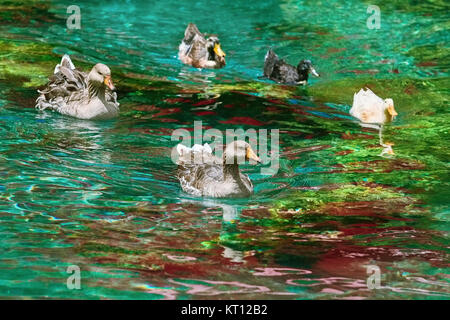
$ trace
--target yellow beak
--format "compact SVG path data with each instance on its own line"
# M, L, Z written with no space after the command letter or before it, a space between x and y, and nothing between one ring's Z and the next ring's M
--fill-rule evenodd
M261 163L261 160L260 159L255 153L251 147L248 147L246 151L246 155L247 159L250 159L255 161L259 163Z
M393 117L398 115L398 114L394 108L394 106L390 106L388 109L389 112L392 117L393 115Z
M398 114L394 108L394 106L392 105L390 105L387 110L391 117L391 120L393 120Z
M115 90L115 88L111 78L111 76L106 76L104 80L104 84L111 90Z
M214 47L214 51L217 56L221 57L225 57L226 55L222 50L220 46L221 45L216 43Z

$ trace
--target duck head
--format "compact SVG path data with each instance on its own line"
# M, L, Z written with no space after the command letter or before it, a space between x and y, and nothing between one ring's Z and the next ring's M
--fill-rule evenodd
M393 121L398 114L395 109L394 106L393 100L389 98L388 98L384 100L385 112L388 117L389 121Z
M304 77L307 81L309 73L313 74L314 76L319 77L319 75L314 68L310 60L303 60L301 61L300 61L297 67L297 70L299 74L303 75L303 79Z
M107 87L111 90L115 90L115 87L112 81L111 76L111 72L109 68L109 67L104 64L100 63L99 63L94 66L89 74L88 79L90 84L92 84L99 88L102 86L106 86Z
M224 164L240 164L248 160L253 160L261 164L260 158L256 154L248 143L242 140L238 140L230 143L226 146L224 153Z
M214 60L219 62L224 65L225 65L225 57L226 55L221 48L219 39L214 36L212 36L207 39L207 47L209 54L209 56L210 60Z

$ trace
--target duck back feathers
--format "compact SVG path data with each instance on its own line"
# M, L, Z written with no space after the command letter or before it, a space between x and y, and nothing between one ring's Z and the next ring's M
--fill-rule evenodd
M270 78L273 72L273 70L276 64L278 63L279 59L272 49L269 49L265 57L264 71L264 75L265 77Z
M303 60L295 67L287 63L282 59L279 58L272 49L269 49L265 56L264 71L264 77L268 78L279 83L294 84L306 84L310 72L317 76L318 75L312 66L311 62L308 60Z

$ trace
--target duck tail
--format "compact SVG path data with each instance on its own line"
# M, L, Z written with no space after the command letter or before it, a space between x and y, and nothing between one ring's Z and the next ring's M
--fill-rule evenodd
M191 148L187 147L181 144L177 144L176 150L178 154L177 164L185 166L188 165L195 165L209 163L221 163L220 159L213 156L211 147L206 143L203 145L196 144Z
M176 147L176 150L179 156L181 156L185 155L191 151L191 148L187 147L186 146L182 144L178 144Z
M192 41L197 34L200 35L202 35L197 27L194 23L189 23L185 31L185 36L183 40L186 44L191 44Z
M272 49L271 47L266 54L265 56L264 71L264 76L266 77L270 77L271 74L275 65L278 61L279 59L278 57Z
M57 64L54 70L54 74L60 72L60 67L62 67L62 66L72 70L76 69L68 54L65 54L62 58L60 64Z
M192 153L203 152L212 153L212 150L210 146L206 143L203 146L198 144L195 144L192 148L186 147L186 146L182 144L178 144L176 148L177 152L179 156L183 156Z
M203 146L198 144L196 144L192 147L192 151L195 152L201 152L212 153L212 150L209 144L205 143Z
M273 50L274 49L270 48L269 49L266 54L265 56L265 60L269 59L268 58L273 56L276 55Z

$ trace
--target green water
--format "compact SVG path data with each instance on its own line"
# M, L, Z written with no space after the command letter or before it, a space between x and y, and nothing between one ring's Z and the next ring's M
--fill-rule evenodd
M366 26L368 1L250 1L216 2L212 7L209 1L111 1L97 5L91 1L76 1L81 9L81 30L66 30L66 10L72 1L36 1L0 1L0 294L0 298L245 299L449 299L449 132L449 5L443 1L377 1L381 9L381 29L369 30ZM206 129L280 129L280 170L273 176L261 175L259 166L243 166L256 188L252 198L236 200L207 200L183 194L175 176L176 167L170 160L172 130L180 128L192 129L195 121L201 121ZM43 86L64 52L70 54L76 66L87 71L98 61L110 65L121 105L120 118L104 122L81 121L49 112L39 113L33 108L39 86ZM399 117L384 130L384 140L394 143L394 156L380 156L377 131L361 127L348 113L354 93L366 85L383 98L393 98ZM200 71L181 64L175 55L188 22L195 22L203 32L218 34L228 59L225 69ZM280 86L260 79L264 57L269 46L294 65L302 58L311 59L322 77L312 79L307 87ZM81 290L69 290L66 285L68 265L78 265L81 270ZM369 290L366 284L368 264L381 268L381 289Z

